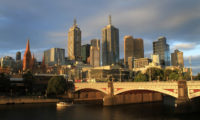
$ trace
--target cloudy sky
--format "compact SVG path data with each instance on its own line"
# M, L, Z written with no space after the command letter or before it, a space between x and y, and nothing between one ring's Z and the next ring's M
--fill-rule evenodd
M108 15L112 14L112 24L120 30L120 57L123 58L123 37L126 35L131 35L137 38L144 38L145 56L149 57L152 52L152 42L156 40L160 36L166 36L168 44L170 45L170 52L174 52L174 49L178 49L184 52L185 65L188 66L188 60L189 56L192 56L192 65L194 73L200 72L200 0L161 0L163 1L155 0L0 0L0 57L8 55L15 58L15 53L18 51L24 52L27 40L30 39L31 52L34 53L38 60L42 59L43 51L52 47L67 48L67 31L73 24L73 19L76 17L78 25L82 31L82 44L90 43L90 39L97 38L101 39L101 29L108 24ZM67 57L67 50L66 55Z

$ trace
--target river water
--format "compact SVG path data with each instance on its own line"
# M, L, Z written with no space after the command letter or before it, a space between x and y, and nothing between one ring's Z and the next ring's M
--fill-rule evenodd
M6 105L0 105L0 120L190 120L195 119L193 120L198 120L200 119L199 115L200 115L199 111L187 113L178 113L174 112L174 109L165 106L161 103L151 103L139 104L125 105L110 107L104 107L100 105L84 105L78 104L68 107L58 108L57 109L56 104L50 103L52 104L28 104Z

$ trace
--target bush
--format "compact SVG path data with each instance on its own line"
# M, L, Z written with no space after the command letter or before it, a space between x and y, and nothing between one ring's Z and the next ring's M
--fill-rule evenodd
M64 94L64 93L67 89L67 87L66 80L62 77L59 76L55 76L53 77L48 81L47 94L50 95L57 95Z

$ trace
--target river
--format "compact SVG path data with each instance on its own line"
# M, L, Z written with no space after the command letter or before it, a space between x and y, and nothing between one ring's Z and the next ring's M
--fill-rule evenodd
M160 119L169 120L190 120L195 119L193 120L198 120L200 111L193 112L189 113L175 113L173 109L165 106L161 103L149 103L139 104L125 105L109 107L104 107L100 105L86 105L78 104L68 107L58 108L57 109L56 104L50 103L52 104L27 104L5 105L0 105L0 120L162 120Z

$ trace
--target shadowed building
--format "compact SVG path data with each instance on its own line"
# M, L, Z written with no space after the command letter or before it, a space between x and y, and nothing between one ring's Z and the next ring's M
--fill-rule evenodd
M21 52L18 51L16 54L16 61L20 61L21 59Z
M117 63L119 60L119 30L112 25L111 22L111 16L109 16L109 24L105 27L102 29L102 62L103 66L105 65L109 65Z
M139 38L134 38L131 36L125 36L124 39L124 64L127 65L128 63L128 57L132 57L136 59L140 58L144 58L144 50L143 39Z
M51 48L51 49L44 51L44 58L45 64L47 64L49 66L53 66L57 64L58 65L63 65L65 62L65 49L59 48Z
M92 39L94 40L91 40L90 55L90 65L94 66L92 67L96 67L100 66L100 40L96 39Z
M68 56L70 60L80 60L81 58L81 31L79 27L77 26L76 21L75 19L74 21L74 25L69 29L68 36Z
M84 45L82 45L81 48L81 58L84 63L88 63L87 60L90 55L90 45L88 44Z
M164 67L165 66L170 66L170 53L169 46L166 42L166 38L164 37L160 37L159 36L158 41L154 41L153 44L153 54L155 54L159 55L160 65Z
M172 66L178 66L182 68L184 67L183 53L183 52L180 51L176 49L173 54L172 52L171 55L171 62Z
M32 58L30 49L29 40L28 41L26 47L26 48L23 59L23 71L31 70L32 68Z

